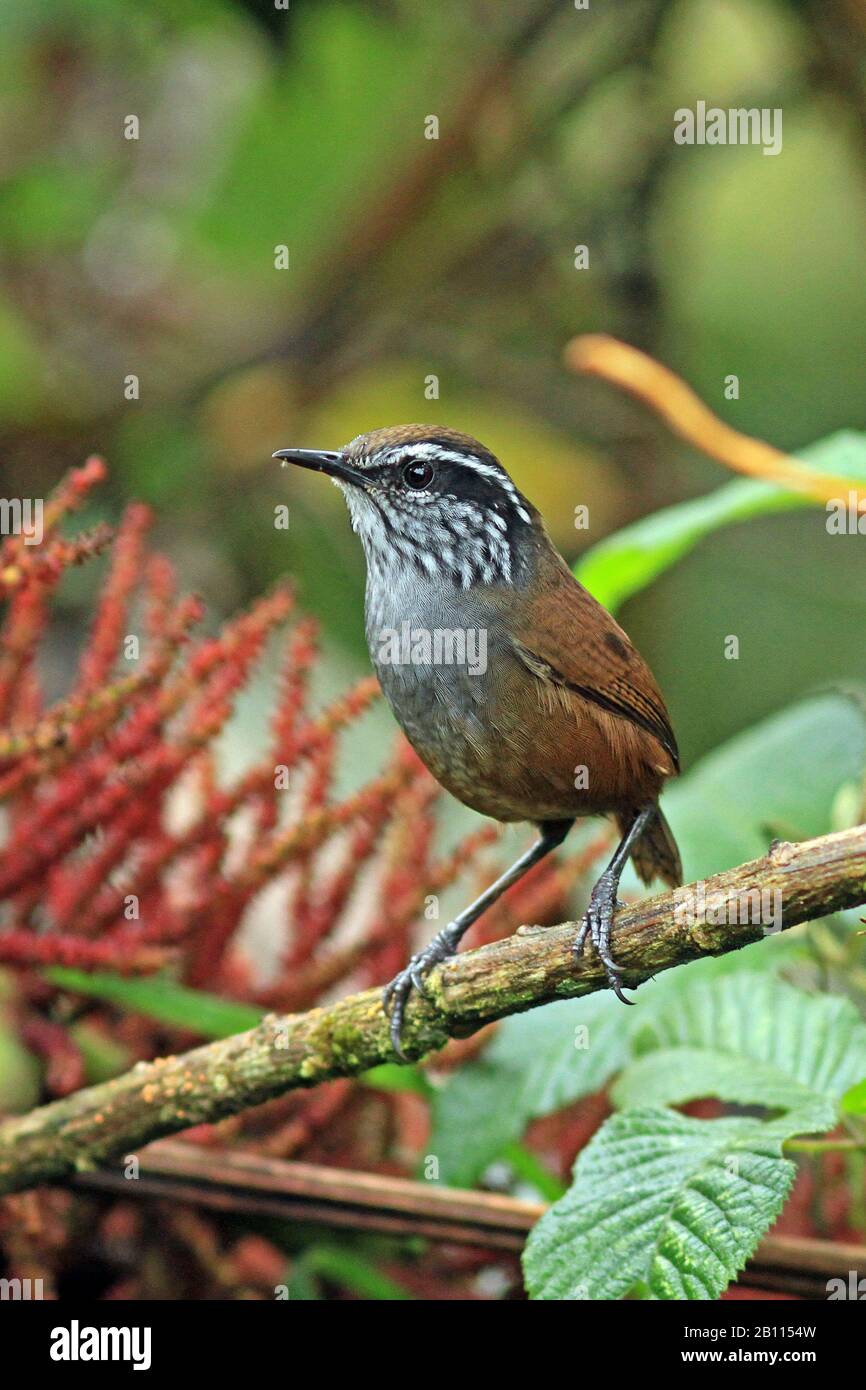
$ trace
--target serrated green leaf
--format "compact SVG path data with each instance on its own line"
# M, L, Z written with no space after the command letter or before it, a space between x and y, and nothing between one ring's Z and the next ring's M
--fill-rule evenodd
M757 1104L773 1110L798 1110L811 1116L810 1129L819 1130L832 1127L840 1098L866 1070L866 1025L850 1001L831 995L810 995L776 979L752 973L741 976L731 975L670 995L664 1004L641 1020L632 1035L636 1059L626 1068L611 1090L617 1106L672 1105L707 1096L745 1105Z
M792 1179L792 1166L781 1155L785 1138L833 1128L839 1103L866 1068L866 1026L849 1000L809 995L771 977L747 972L699 981L690 990L661 992L655 1006L643 1010L630 1034L636 1057L612 1088L616 1103L630 1108L603 1127L580 1156L570 1192L548 1212L531 1235L524 1259L531 1296L542 1298L618 1298L641 1281L655 1298L716 1298L741 1267L779 1211ZM695 1121L660 1107L706 1096L785 1111L776 1120Z
M747 1119L706 1121L692 1119L664 1109L630 1110L607 1121L576 1161L573 1184L564 1198L549 1209L531 1233L524 1254L525 1281L532 1299L619 1299L642 1280L654 1299L716 1299L750 1256L762 1235L779 1214L794 1178L795 1166L781 1155L786 1126Z
M697 1098L712 1097L744 1105L756 1105L773 1110L807 1110L811 1117L810 1129L830 1129L836 1116L833 1103L814 1095L771 1064L746 1061L742 1055L730 1055L709 1049L682 1046L661 1049L639 1059L627 1067L614 1085L611 1094L616 1105L623 1109L647 1105L678 1105Z
M622 1005L612 996L600 995L588 999L567 1001L506 1020L483 1056L459 1069L435 1097L429 1151L438 1158L441 1181L454 1185L469 1186L478 1180L486 1167L500 1155L509 1143L520 1138L531 1119L549 1113L599 1089L621 1067L627 1055Z

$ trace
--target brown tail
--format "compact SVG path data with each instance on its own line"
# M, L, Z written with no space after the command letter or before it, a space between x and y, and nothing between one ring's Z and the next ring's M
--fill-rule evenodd
M661 810L657 807L655 814L632 849L631 858L637 874L646 885L658 877L672 887L678 886L683 882L682 868L679 852L672 831ZM618 817L617 822L621 832L625 834L631 822L631 816Z

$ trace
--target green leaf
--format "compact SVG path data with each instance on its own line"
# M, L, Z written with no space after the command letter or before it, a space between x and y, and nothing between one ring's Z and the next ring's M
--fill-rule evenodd
M376 1265L362 1255L351 1249L335 1245L317 1245L307 1249L302 1258L304 1268L322 1277L331 1283L351 1291L366 1300L407 1301L412 1296L393 1280L379 1270Z
M434 1094L434 1087L420 1068L413 1066L384 1063L363 1073L358 1079L369 1088L387 1091L417 1094L426 1099L430 1099Z
M866 756L866 714L860 701L840 695L832 694L802 701L736 736L701 760L687 775L665 790L663 804L680 846L687 881L702 878L765 854L772 838L807 838L829 832L838 788L848 781L861 779Z
M599 995L586 999L562 1002L505 1020L483 1056L460 1068L435 1096L429 1152L438 1157L440 1177L445 1184L471 1186L511 1142L519 1139L531 1119L554 1111L601 1088L625 1062L627 1040L622 1007L613 996Z
M516 1176L533 1187L544 1200L551 1203L562 1197L567 1189L566 1185L552 1172L548 1169L534 1153L524 1145L516 1142L509 1142L503 1150L502 1157L511 1167Z
M51 966L42 973L53 984L77 993L101 998L131 1012L140 1013L164 1023L186 1029L206 1037L221 1038L256 1027L265 1013L259 1008L186 987L165 977L127 978L108 972L87 972L62 966Z
M822 505L802 495L760 480L738 479L705 496L661 510L625 528L590 549L576 567L576 577L607 607L614 611L629 597L649 585L654 579L695 547L701 539L724 526L777 512ZM803 450L798 456L814 470L850 478L853 484L866 482L866 436L850 431L841 431Z
M832 1105L791 1080L770 1064L752 1063L748 1075L743 1074L743 1058L707 1049L680 1047L656 1051L628 1066L613 1088L612 1097L619 1108L627 1109L642 1105L682 1104L689 1100L705 1097L713 1097L745 1105L757 1105L770 1109L790 1110L810 1106L809 1114L814 1116L813 1130L831 1128L836 1113Z
M3 1016L0 1020L0 1114L13 1114L26 1113L39 1104L43 1069L38 1059L21 1042L14 1027Z
M69 1026L69 1032L75 1044L79 1049L84 1059L86 1083L92 1085L109 1080L127 1070L134 1064L135 1058L130 1049L109 1036L88 1019L81 1019Z
M530 1296L536 1299L618 1299L642 1281L653 1299L716 1299L749 1258L763 1234L778 1215L794 1179L795 1166L782 1156L781 1146L790 1131L778 1122L762 1123L753 1119L695 1120L664 1109L631 1109L607 1121L576 1161L573 1184L564 1198L545 1213L530 1235L524 1254L524 1271Z
M853 1085L844 1095L840 1103L840 1109L843 1114L866 1115L866 1078Z
M676 1105L708 1096L743 1105L758 1105L774 1110L795 1110L811 1117L810 1130L830 1129L836 1121L838 1102L854 1081L866 1072L866 1025L850 1001L831 995L811 995L771 977L750 974L742 976L731 975L669 995L662 1008L648 1014L631 1035L637 1058L624 1071L611 1090L615 1103L623 1108L651 1105Z
M575 570L576 577L608 609L615 612L629 597L645 588L656 578L694 548L702 538L727 525L756 517L809 505L809 500L771 484L744 479L732 482L704 496L663 509L626 527L592 547L581 559Z

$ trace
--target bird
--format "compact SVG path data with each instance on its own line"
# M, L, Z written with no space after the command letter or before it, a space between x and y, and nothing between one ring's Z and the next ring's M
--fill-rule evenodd
M439 784L468 807L499 822L530 822L539 837L511 866L408 961L383 991L392 1047L401 1059L405 1011L413 989L423 994L428 971L454 954L465 932L502 894L563 841L579 817L612 816L620 833L619 845L594 886L572 947L578 958L591 938L611 989L626 1004L620 969L610 950L620 877L629 858L645 884L658 877L673 888L683 881L678 845L658 803L663 784L681 770L677 745L663 697L646 662L609 612L577 581L549 536L541 515L517 487L497 457L474 437L444 426L410 424L368 430L339 450L279 449L273 458L323 473L341 489L366 556L365 629L370 656L389 706L411 745Z

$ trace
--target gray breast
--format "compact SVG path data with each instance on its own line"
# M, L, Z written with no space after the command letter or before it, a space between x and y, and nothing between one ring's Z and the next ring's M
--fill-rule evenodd
M490 718L503 662L510 654L495 605L483 588L463 591L446 582L419 577L416 572L389 567L388 583L381 582L373 567L367 577L366 629L369 652L384 692L401 727L435 775L455 762L468 766L484 756L484 745L490 736Z

